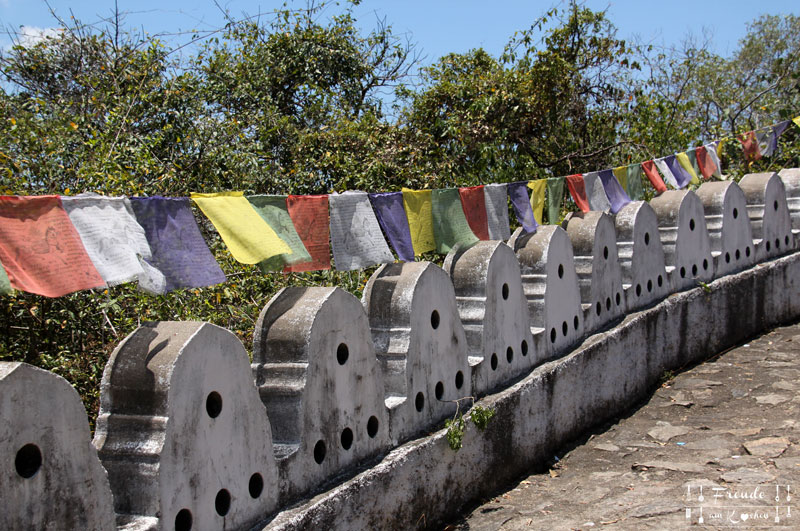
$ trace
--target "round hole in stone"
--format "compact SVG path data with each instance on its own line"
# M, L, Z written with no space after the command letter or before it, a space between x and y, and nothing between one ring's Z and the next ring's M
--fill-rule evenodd
M596 310L596 315L598 316L600 315L602 310L602 306L600 302L598 301L595 308Z
M527 356L528 350L528 344L526 340L523 340L521 343L521 351L523 356Z
M514 353L512 347L509 346L507 349L506 355L507 361L508 363L512 363L514 355Z
M563 279L564 269L562 264L559 264L558 269L558 277Z
M249 493L251 498L255 499L259 497L263 491L264 484L262 475L259 473L255 473L251 475L248 486Z
M437 400L441 400L443 396L444 392L444 386L443 382L440 381L436 383L435 390L435 396Z
M775 243L775 247L776 249L780 249L780 239L777 239L776 237Z
M739 250L737 249L735 252L735 259L738 260L740 259L741 255Z
M650 232L645 232L644 239L644 241L645 245L649 245L650 238L649 233Z
M579 319L577 315L573 317L573 327L576 332L578 329L579 323Z
M374 438L377 435L379 427L379 422L378 417L372 416L368 419L367 426L367 433L370 438Z
M681 267L680 270L680 274L681 278L685 278L685 276L686 272L685 267Z
M790 243L790 239L788 235L786 237L785 235L784 242L787 247L788 247Z
M749 246L747 248L746 246L745 253L748 258L751 254L751 250Z
M193 520L191 511L185 508L180 510L177 514L175 518L175 531L188 531L192 529Z
M690 218L689 228L690 226L690 231L694 231L695 227L695 222L693 218L691 220Z
M607 246L604 246L603 253L604 259L608 259L609 251Z
M734 219L738 218L738 210L737 208L733 208L732 215Z
M615 302L618 307L621 303L621 294L619 293L617 293L615 297Z
M456 373L455 380L455 385L457 389L461 389L463 385L464 381L464 376L461 370Z
M439 314L437 310L434 310L431 314L430 321L433 329L437 329L440 323L440 318Z
M349 357L349 350L348 346L344 343L340 343L337 349L337 353L336 354L339 365L344 365Z
M730 263L730 254L727 252L726 251L725 258L726 263Z
M696 264L694 265L692 265L692 275L696 277L697 275L698 269Z
M766 251L768 251L769 252L771 248L771 245L769 241L766 241Z
M221 489L217 494L215 498L215 509L217 514L224 517L230 511L231 497L229 491L225 489Z
M661 275L660 274L657 278L657 283L660 288L663 284L663 279Z
M215 418L219 416L221 412L222 408L222 397L217 391L213 391L208 394L206 401L206 411L210 418Z
M566 321L565 320L562 324L562 333L565 337L567 335L568 331L568 325Z
M611 308L612 303L610 297L607 297L606 302L606 310L610 310Z
M341 445L344 450L349 450L352 446L353 441L354 437L352 430L347 426L341 433L340 437L340 441Z
M509 288L507 283L504 283L501 290L502 294L502 298L507 301L509 294Z
M648 292L652 292L653 285L652 280L648 280L647 283L647 290Z
M317 464L322 464L325 458L326 454L326 446L324 440L319 440L315 445L313 451L314 459Z
M415 407L418 412L420 412L423 410L425 401L424 395L421 391L416 394L415 401Z
M551 343L555 343L557 337L557 333L555 328L552 328L551 331L550 335Z
M642 285L638 284L636 286L636 295L639 296L640 296L642 291L641 286Z
M18 475L26 479L33 477L40 469L42 462L42 455L40 449L34 444L30 443L25 445L17 451L15 459L15 468Z
M775 200L773 204L774 210L777 211L779 205L778 200Z
M497 369L498 363L498 358L496 353L493 353L490 360L491 368L493 371Z
M703 261L703 269L707 271L709 266L708 261L709 260L705 259Z

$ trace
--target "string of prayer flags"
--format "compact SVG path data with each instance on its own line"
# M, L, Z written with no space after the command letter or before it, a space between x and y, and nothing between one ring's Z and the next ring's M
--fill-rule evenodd
M380 225L387 237L399 259L406 262L414 262L414 251L407 217L404 209L402 192L392 192L388 193L372 193L368 195Z
M420 255L426 252L434 251L436 247L433 229L432 207L431 190L426 190L416 191L406 188L402 188L404 206L408 220L409 228L415 255Z
M243 196L243 192L223 192L206 194L194 193L190 194L192 199L216 228L234 258L241 263L250 264L256 264L274 256L293 252L288 246L263 219Z
M436 243L436 251L443 254L447 253L457 245L470 246L479 241L470 228L462 206L459 191L455 189L432 190L432 212L434 235Z
M587 197L591 210L596 211L606 211L610 210L611 206L599 176L598 172L591 172L583 175L585 189Z
M573 200L580 210L585 213L591 210L586 193L584 179L582 174L576 174L565 177L565 178L568 189Z
M330 258L329 212L328 195L289 195L286 200L288 213L301 240L311 257L310 261L289 265L283 270L289 272L299 272L319 270L327 270L331 269Z
M507 184L488 184L484 186L484 193L486 208L489 237L492 240L508 240L510 237L510 228L508 214L508 201Z
M10 286L16 289L49 297L58 297L77 291L105 286L104 282L88 255L75 228L63 207L59 196L0 196L0 259L8 275Z
M528 233L532 233L536 232L538 226L534 216L527 190L528 181L518 181L507 185L508 196L510 200L517 219L522 227L524 232Z
M598 176L602 184L610 205L611 212L615 214L631 201L615 176L612 170L608 169L599 172Z
M181 288L195 288L209 286L225 282L226 278L204 240L192 213L188 198L171 198L157 196L144 198L130 198L130 203L137 221L142 228L152 253L150 258L139 257L144 272L139 275L139 290L155 294L161 294Z
M679 153L675 155L675 157L679 164L683 169L689 176L691 183L698 185L700 182L697 174L694 169L688 156L686 153Z
M281 270L286 266L311 261L311 256L305 247L296 230L289 214L286 202L288 196L282 195L254 195L246 197L251 206L260 216L275 232L282 241L287 244L292 253L278 254L258 263L258 267L264 272L276 271Z
M480 186L466 187L459 188L460 199L462 204L463 212L474 235L481 240L490 240L487 217L487 213L484 186Z
M556 224L559 222L561 215L561 208L564 195L564 189L565 177L547 178L547 198L548 220L548 224Z
M666 186L656 168L655 161L651 160L640 163L641 167L651 184L659 194L667 190Z
M0 294L11 294L13 291L11 287L9 278L4 268L0 262Z
M373 210L367 192L349 191L342 194L329 194L331 244L333 252L335 269L348 271L361 268L365 268L377 264L394 262L394 258L382 233L377 219Z
M82 194L75 196L62 198L62 204L79 235L87 253L107 285L111 286L134 280L144 272L138 256L147 259L151 257L151 250L147 241L144 230L136 220L129 199L122 197L107 197L94 194Z
M545 202L545 198L547 186L547 179L541 179L539 180L529 181L527 186L531 189L530 206L536 223L543 224L543 213Z

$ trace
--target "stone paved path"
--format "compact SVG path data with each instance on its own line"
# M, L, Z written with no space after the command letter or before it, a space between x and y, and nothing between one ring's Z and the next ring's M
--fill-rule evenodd
M526 477L471 512L461 520L448 525L445 530L502 530L685 529L800 529L800 327L800 323L771 331L668 380L642 406L563 450L567 455L558 455L549 470Z

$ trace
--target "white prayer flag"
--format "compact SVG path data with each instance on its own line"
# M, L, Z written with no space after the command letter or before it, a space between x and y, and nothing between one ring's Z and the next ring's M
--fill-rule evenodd
M348 192L341 194L330 194L328 198L330 210L330 233L335 269L340 270L352 270L368 267L376 264L393 262L394 258L384 237L371 205L368 194L364 192Z

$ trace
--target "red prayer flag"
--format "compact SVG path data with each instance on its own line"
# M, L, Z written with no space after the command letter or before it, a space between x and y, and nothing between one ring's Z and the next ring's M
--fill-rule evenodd
M304 262L285 267L284 272L299 272L330 269L330 236L328 195L289 195L286 200L288 213L301 240L311 256L312 260L308 262Z
M757 137L756 136L754 131L741 134L738 138L743 148L746 160L751 162L762 158Z
M705 179L709 179L718 169L713 159L704 146L700 146L695 149L697 163L701 173Z
M665 184L659 174L656 168L653 160L640 163L645 174L650 182L659 194L665 192L667 189Z
M78 234L62 205L60 197L50 196L0 196L0 259L8 274L11 285L14 289L51 297L58 297L76 291L104 286L104 282L88 255Z
M591 210L586 193L584 181L582 174L576 174L565 177L567 185L573 200L582 212L588 212Z
M463 187L459 189L459 192L463 210L468 223L474 234L481 240L490 240L489 234L484 189L483 185L471 187Z

